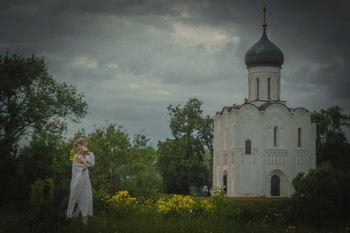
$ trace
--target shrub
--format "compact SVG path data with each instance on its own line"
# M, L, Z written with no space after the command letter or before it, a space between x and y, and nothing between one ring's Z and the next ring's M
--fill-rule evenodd
M292 182L295 192L293 196L294 206L293 210L295 215L306 221L327 222L331 221L342 222L349 220L348 214L347 213L350 207L349 197L350 193L349 182L350 184L350 173L335 169L330 163L323 163L322 165L310 170L307 174L299 173L296 178L294 178Z
M138 202L135 198L130 196L128 192L129 191L118 191L114 196L110 197L109 195L105 197L105 200L109 214L115 217L120 218L124 218L133 215L136 211L138 207Z

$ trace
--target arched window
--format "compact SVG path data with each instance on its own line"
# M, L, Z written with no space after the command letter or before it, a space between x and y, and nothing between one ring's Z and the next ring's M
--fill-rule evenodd
M299 127L298 130L298 146L300 149L301 145L301 141L302 137L301 139L302 135L302 128Z
M276 147L277 147L277 145L278 141L277 143L278 137L278 128L276 125L273 130L273 146Z
M257 99L259 99L259 94L260 84L259 79L257 79Z
M251 141L250 140L246 140L245 143L245 154L250 155L251 153Z
M270 91L271 87L271 78L268 78L268 99L271 99L271 89Z

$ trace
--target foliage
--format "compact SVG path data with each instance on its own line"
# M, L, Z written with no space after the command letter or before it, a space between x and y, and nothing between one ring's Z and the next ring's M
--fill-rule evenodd
M63 219L57 211L54 201L54 194L55 186L52 179L44 179L46 180L37 179L32 185L31 200L28 204L28 209L30 209L30 212L26 212L24 223L34 231L52 232L60 229Z
M159 199L156 203L156 209L158 214L162 215L175 217L182 216L189 216L194 215L198 204L189 196L182 197L184 196L174 194L172 198L167 200Z
M52 179L56 187L56 191L61 192L60 182L65 178L54 176L54 172L62 166L52 166L55 160L59 159L59 155L65 153L65 140L60 136L43 131L40 133L36 133L28 145L21 149L20 153L16 160L16 167L14 171L14 175L11 176L11 181L8 187L7 191L11 194L9 200L14 200L17 202L22 202L22 203L30 199L31 185L38 179L44 180L47 179Z
M328 161L332 163L336 167L345 170L349 170L350 162L350 146L344 133L343 129L350 126L350 115L343 114L343 109L337 105L332 107L325 109L327 110L322 109L318 112L314 112L312 116L317 123L317 137L316 142L317 154L317 164L319 165L324 162Z
M314 169L310 169L308 174L300 173L293 179L292 183L295 190L293 197L295 205L294 210L298 216L304 216L305 221L321 220L324 222L334 221L343 222L350 220L347 213L350 207L350 200L349 202L350 190L349 186L350 180L350 173L340 170L335 169L330 163L324 163Z
M105 127L99 128L86 136L84 131L76 135L76 137L84 136L89 142L89 150L95 154L95 166L89 170L92 185L94 190L103 190L104 193L111 194L118 190L123 190L127 189L131 193L138 196L149 196L156 195L160 188L161 181L156 171L155 164L156 154L155 149L151 146L147 137L141 133L134 136L133 142L130 138L128 134L122 127L115 124L110 124Z
M164 141L158 143L158 168L162 176L165 190L167 193L190 194L190 186L194 186L199 187L208 184L209 170L205 165L204 158L205 148L212 152L213 125L209 117L202 117L201 101L196 98L191 98L182 109L179 105L175 107L169 104L168 109L171 120L170 123L170 128L174 139L167 139Z
M34 56L25 58L15 55L10 56L8 53L4 55L0 55L0 154L1 162L0 169L2 177L0 184L1 188L0 195L0 200L5 198L6 190L11 189L10 185L18 165L16 159L20 140L44 130L48 133L53 133L60 134L67 126L67 122L78 122L81 118L85 116L87 109L87 104L83 99L83 94L78 94L75 88L64 83L58 83L48 74L46 65L43 58L39 58Z
M23 58L16 55L10 56L7 54L0 57L0 85L0 124L1 128L0 135L0 144L8 149L13 150L20 137L29 133L31 128L35 131L43 129L47 131L60 133L66 128L68 121L77 122L87 113L87 105L83 98L83 94L78 94L75 88L64 83L57 83L48 73L44 59L33 56L28 58Z
M151 196L156 196L160 188L161 180L156 172L155 165L155 149L149 144L149 140L145 135L139 134L135 136L132 143L128 135L121 126L109 125L109 126L97 129L88 135L83 131L78 132L76 137L85 136L89 142L89 149L95 153L96 157L96 165L90 169L90 176L93 189L94 201L94 206L97 211L103 210L104 204L99 200L106 195L126 188L131 191L133 195L150 197ZM70 152L74 143L74 139L66 140L61 136L43 131L36 133L28 145L23 148L16 160L17 164L16 175L11 177L12 181L10 187L7 191L12 194L11 199L16 200L19 206L27 206L26 210L29 214L34 215L30 208L26 204L30 200L32 188L31 184L38 188L43 187L35 184L38 179L42 180L50 179L55 187L53 206L56 212L63 216L66 210L68 202L72 165L69 159ZM38 189L36 192L41 193Z
M335 232L344 233L349 232L349 224L328 223L317 226L313 225L321 221L302 223L299 221L305 216L300 216L300 219L287 220L281 221L281 217L274 218L275 215L280 216L282 212L288 219L288 213L285 213L291 203L291 199L275 198L223 198L223 201L225 210L213 208L213 198L198 198L186 197L192 199L199 206L206 206L202 203L212 204L208 209L215 210L214 215L207 215L199 208L194 208L196 215L175 216L171 215L166 216L158 214L156 207L156 200L149 199L145 200L138 196L137 199L136 211L131 214L124 217L116 217L108 211L105 213L97 213L93 218L89 218L89 224L87 228L83 226L80 218L75 218L69 221L57 221L57 217L52 219L58 222L52 226L53 221L43 221L35 226L23 222L23 213L14 208L5 210L0 210L0 232L94 232L113 233L117 232L121 233L138 232L191 232L206 233L233 232L248 233L252 232L271 233L289 232L300 233L310 232L315 233L324 233ZM174 195L163 197L163 201L170 202ZM241 212L236 212L238 207ZM178 205L174 204L175 210ZM181 200L185 198L183 195ZM126 202L124 197L123 201Z
M228 217L232 219L238 219L242 213L241 209L232 202L224 202L224 196L220 195L207 199L202 200L202 199L195 200L189 196L185 196L174 194L171 197L155 199L147 199L131 197L127 191L119 191L113 196L106 196L103 200L107 206L108 214L123 219L133 215L148 216L156 216L169 218L184 217L198 217L202 216L207 217L209 216L214 217Z
M34 184L30 185L32 186L31 196L31 200L34 204L39 205L44 205L50 203L52 203L54 199L54 191L55 187L52 179L45 179L45 181L41 180L42 179L37 179L37 180Z
M107 206L109 215L112 216L119 218L125 218L130 216L136 212L138 202L135 197L130 196L128 191L118 191L120 192L116 192L116 194L112 196L107 195L103 200Z
M99 216L89 220L89 225L87 228L83 228L79 219L74 220L65 232L79 232L94 233L98 232L105 233L133 233L137 232L148 233L176 233L180 232L201 233L250 233L254 232L265 233L279 233L283 232L288 233L327 233L331 232L344 233L350 232L348 227L335 225L331 226L326 226L322 228L313 228L312 226L291 224L287 225L282 224L278 225L274 224L267 224L259 222L252 222L230 221L224 218L218 219L209 217L203 218L161 218L157 217L149 218L132 217L119 221L111 217L103 217Z

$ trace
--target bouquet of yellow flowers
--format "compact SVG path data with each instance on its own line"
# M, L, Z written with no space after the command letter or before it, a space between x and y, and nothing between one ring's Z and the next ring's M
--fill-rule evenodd
M78 148L74 148L76 149L72 149L70 153L69 159L71 162L80 163L84 161L85 160L85 156L87 153L82 150Z

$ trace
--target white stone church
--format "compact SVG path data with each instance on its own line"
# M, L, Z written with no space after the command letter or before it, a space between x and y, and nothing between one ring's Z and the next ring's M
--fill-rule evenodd
M294 191L291 183L293 178L300 172L306 172L316 166L316 123L312 121L311 114L304 108L291 108L286 105L286 101L280 99L281 67L284 61L284 56L281 50L269 40L266 34L266 22L263 22L263 33L259 41L248 50L245 56L245 61L248 71L248 83L249 87L248 100L243 105L226 106L214 116L213 186L222 187L227 191L227 196L234 197L269 196L275 196L286 197L291 195Z

